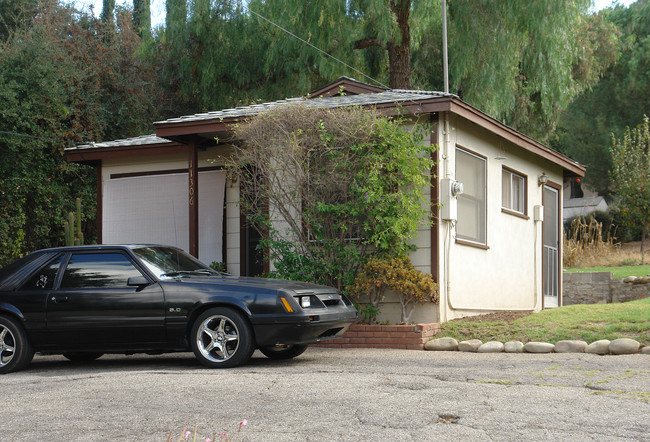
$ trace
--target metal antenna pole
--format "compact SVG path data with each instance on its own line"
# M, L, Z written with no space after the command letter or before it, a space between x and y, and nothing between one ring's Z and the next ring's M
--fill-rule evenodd
M448 67L447 37L446 4L446 0L441 0L442 6L442 21L443 43L443 65L444 87L444 93L449 93Z

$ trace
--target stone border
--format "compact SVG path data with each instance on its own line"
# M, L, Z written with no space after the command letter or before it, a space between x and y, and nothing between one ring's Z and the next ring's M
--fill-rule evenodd
M489 341L485 343L477 339L458 342L455 338L444 337L428 341L425 345L425 350L436 351L455 351L485 353L497 353L501 352L512 353L586 353L602 355L610 354L617 355L642 353L650 355L650 346L642 346L638 341L627 338L620 338L612 341L606 340L601 340L588 344L584 341L578 340L567 340L559 341L555 344L544 342L529 342L525 344L520 341L511 341L504 343L497 341Z
M331 348L381 348L419 350L423 350L427 342L435 335L439 332L441 327L439 323L428 323L426 324L400 325L374 325L352 324L346 332L341 337L315 344L312 346Z

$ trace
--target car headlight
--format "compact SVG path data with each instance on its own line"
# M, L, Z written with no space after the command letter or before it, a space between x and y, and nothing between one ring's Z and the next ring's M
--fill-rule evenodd
M302 308L307 308L311 307L311 300L310 296L301 296L300 299L300 304Z

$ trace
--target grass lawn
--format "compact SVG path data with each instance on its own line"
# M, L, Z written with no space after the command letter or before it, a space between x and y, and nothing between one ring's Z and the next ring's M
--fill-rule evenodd
M555 343L560 340L579 339L590 343L600 339L612 340L624 337L636 339L643 345L650 346L650 298L624 303L587 305L575 305L545 310L508 322L481 322L459 319L442 324L442 330L436 337L452 337L459 340L479 339L484 342L492 340L504 342L513 340L522 342L539 341Z
M622 279L631 276L637 276L642 277L650 274L650 265L637 265L635 266L628 266L610 267L604 266L580 268L563 269L566 273L572 273L604 272L612 272L615 279Z

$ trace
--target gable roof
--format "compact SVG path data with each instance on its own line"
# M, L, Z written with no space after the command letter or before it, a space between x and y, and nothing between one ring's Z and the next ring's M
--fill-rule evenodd
M338 79L331 83L313 91L308 95L311 97L324 97L348 95L355 95L367 93L375 93L387 90L389 88L380 87L361 82L352 78L344 76L338 77Z
M502 123L464 102L456 95L433 91L385 89L363 83L347 77L341 77L335 81L313 92L310 96L293 98L190 115L154 122L156 134L138 138L75 147L64 150L70 161L82 161L77 154L83 152L87 155L94 149L104 150L111 149L141 149L146 146L169 147L177 148L187 144L191 138L199 145L214 145L214 138L227 139L232 135L232 125L245 119L279 107L301 104L309 108L333 108L353 106L365 106L375 108L386 115L416 115L445 112L453 113L511 142L521 148L561 166L568 176L584 176L585 167L529 137ZM345 95L340 94L341 90L347 91ZM315 93L320 96L311 98Z

